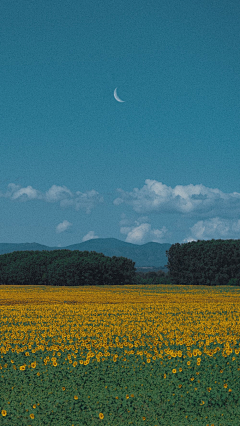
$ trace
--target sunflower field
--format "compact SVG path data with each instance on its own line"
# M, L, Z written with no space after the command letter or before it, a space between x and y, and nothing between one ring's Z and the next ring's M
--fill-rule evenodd
M129 425L140 426L240 426L240 288L224 286L208 287L204 286L152 285L97 286L91 287L9 286L0 285L0 425L17 426L125 426Z

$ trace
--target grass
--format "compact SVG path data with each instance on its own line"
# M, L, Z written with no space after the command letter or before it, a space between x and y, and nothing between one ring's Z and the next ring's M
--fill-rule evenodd
M199 426L239 426L240 410L240 365L239 361L240 299L239 289L231 287L157 286L96 287L80 288L72 287L0 286L0 425L19 426L94 426L98 425Z

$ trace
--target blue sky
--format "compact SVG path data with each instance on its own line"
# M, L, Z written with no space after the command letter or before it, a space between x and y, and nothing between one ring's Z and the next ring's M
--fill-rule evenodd
M0 9L1 45L0 90L0 242L32 242L61 247L90 239L112 237L138 245L152 241L173 243L197 240L240 238L240 48L240 0L187 0L113 1L45 0L31 1L1 0ZM118 95L124 102L120 103L113 97L116 86Z

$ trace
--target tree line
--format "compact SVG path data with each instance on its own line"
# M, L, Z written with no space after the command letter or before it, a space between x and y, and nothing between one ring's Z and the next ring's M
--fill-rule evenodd
M11 285L47 285L58 286L115 285L138 284L142 285L149 284L212 285L240 285L240 240L201 240L182 244L177 243L172 245L166 253L168 258L167 268L168 274L162 271L145 273L136 271L135 262L124 257L109 257L101 253L75 250L73 251L65 249L49 251L18 251L0 255L0 284Z
M106 256L101 253L75 250L73 251L67 250L39 251L17 251L10 253L4 254L0 256L0 284L11 285L40 285L73 286L96 285L118 285L131 284L135 278L135 262L127 258L114 256L110 257Z
M10 253L0 255L0 285L41 285L64 286L109 285L144 284L156 284L167 283L166 275L163 271L143 273L141 272L136 272L135 263L131 260L124 257L110 257L94 251L85 251L61 249L50 251L17 251Z
M167 265L172 284L193 285L208 285L212 286L219 285L240 285L240 240L235 240L231 239L227 240L213 240L200 240L182 244L177 243L172 245L166 253L168 258Z

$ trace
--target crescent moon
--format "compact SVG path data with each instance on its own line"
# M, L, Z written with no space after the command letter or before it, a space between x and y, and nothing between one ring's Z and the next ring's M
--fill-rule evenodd
M117 88L115 88L114 93L114 98L119 102L126 102L122 100L118 97L117 92Z

